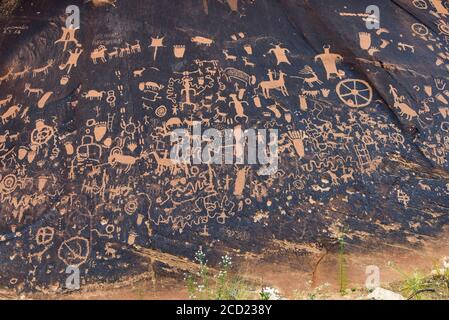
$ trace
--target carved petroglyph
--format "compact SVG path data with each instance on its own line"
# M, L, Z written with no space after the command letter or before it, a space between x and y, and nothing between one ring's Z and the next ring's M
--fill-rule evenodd
M208 14L183 24L185 29L152 26L152 20L128 30L124 23L91 34L62 27L62 36L47 48L39 48L39 56L27 60L22 54L5 60L0 75L0 210L3 216L5 235L0 235L1 252L13 252L9 261L29 267L29 274L12 287L19 290L21 285L45 290L46 279L59 279L66 266L79 266L82 278L88 281L103 267L115 277L115 267L125 268L129 257L125 250L149 247L160 248L161 237L170 241L181 232L190 246L196 245L195 235L208 246L218 239L228 246L227 237L247 243L254 238L252 226L263 227L269 239L274 231L300 230L311 230L307 239L332 239L335 219L344 224L347 218L381 220L405 230L413 226L413 234L420 234L405 216L422 220L424 197L445 203L449 188L433 175L444 170L420 170L420 176L408 176L415 164L405 156L415 149L436 167L446 168L449 148L449 93L446 76L449 64L447 25L442 1L412 1L409 6L434 20L436 27L430 28L408 15L400 32L392 25L382 22L382 28L368 31L362 23L370 19L366 14L341 8L328 14L355 22L336 24L345 30L344 39L356 47L349 50L329 37L308 42L299 37L292 44L291 33L279 34L277 30L290 30L290 23L268 19L263 22L276 24L259 32L243 22L252 21L250 8L269 6L252 1L205 1L198 1L199 9ZM218 17L224 8L226 18L219 30L195 28L205 20ZM275 155L280 163L277 171L269 171L266 164L249 162L252 156L264 158ZM430 65L424 61L418 68L410 64L418 56L432 57L428 74L419 70ZM189 162L172 158L171 150L182 152L183 144L188 145ZM117 8L89 9L118 16L125 2L117 1ZM261 130L278 130L278 137L268 140ZM6 267L0 278L0 283L11 281ZM381 202L393 207L386 215L379 206ZM175 141L171 134L178 130L186 133ZM257 141L258 147L249 153L251 141ZM394 113L406 123L399 127ZM272 223L282 223L282 230L277 230Z

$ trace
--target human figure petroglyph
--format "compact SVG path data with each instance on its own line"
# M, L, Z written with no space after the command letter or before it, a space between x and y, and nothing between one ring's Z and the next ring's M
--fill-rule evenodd
M325 69L327 74L327 80L331 79L335 76L341 79L345 76L345 72L342 70L338 70L337 67L337 63L343 60L343 58L341 55L332 53L330 51L330 46L328 44L323 47L325 52L314 57L315 62L320 61L321 61L324 66Z
M197 95L197 91L196 89L192 87L192 84L193 78L191 77L189 72L185 72L184 74L183 72L182 84L183 88L181 91L181 95L184 99L184 100L181 104L182 108L184 108L184 106L196 106L196 104L192 103L192 97Z
M250 169L249 167L245 167L241 168L236 167L236 172L237 170L233 193L234 195L239 197L243 195L243 193L246 183L247 174L248 174Z
M80 48L76 48L74 51L70 50L69 51L70 56L65 64L61 64L59 67L60 70L63 70L67 68L67 73L69 74L71 71L72 67L77 66L77 63L79 58L83 51L84 50Z
M78 41L75 37L75 33L77 29L73 28L70 28L62 27L63 34L62 34L61 38L55 41L54 43L56 44L62 42L64 43L64 51L68 50L67 49L67 46L69 42L73 42L78 48L80 45Z
M277 65L279 65L282 63L291 64L286 54L291 52L290 51L290 50L286 48L284 48L279 45L275 45L275 47L269 50L268 53L271 53L275 55L277 61Z
M245 101L241 101L237 96L237 94L233 93L234 94L229 94L229 96L232 100L229 104L229 106L234 106L236 113L236 117L235 115L234 119L236 122L238 118L244 118L246 123L248 120L248 116L244 114L244 109L243 105L245 104L247 105L249 104Z

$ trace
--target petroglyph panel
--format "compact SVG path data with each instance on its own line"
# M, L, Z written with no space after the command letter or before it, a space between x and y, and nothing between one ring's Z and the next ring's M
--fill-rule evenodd
M385 0L380 5L380 29L368 29L364 1L229 1L145 1L145 7L121 0L80 4L80 28L72 28L65 24L67 1L55 1L52 7L35 8L23 0L23 9L3 17L0 21L0 188L0 286L20 290L63 289L66 266L79 266L82 283L114 281L123 276L137 274L148 267L134 251L143 247L191 258L198 247L215 251L219 243L229 250L260 253L275 240L326 247L336 242L339 228L345 228L354 244L379 239L386 242L418 242L423 235L437 234L447 223L449 196L448 165L449 139L449 34L448 7L445 1L400 1L401 7ZM231 164L187 163L172 160L172 131L185 128L192 154L202 152L209 139L195 140L195 122L201 125L200 137L204 130L277 129L278 170L264 175L265 164L248 164L247 147L238 148L234 141L222 140L220 151L231 149ZM244 156L243 164L233 161L234 157Z

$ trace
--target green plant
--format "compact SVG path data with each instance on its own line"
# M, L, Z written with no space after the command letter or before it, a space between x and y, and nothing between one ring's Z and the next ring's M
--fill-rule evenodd
M203 300L207 299L210 294L209 280L210 276L206 263L207 263L205 255L201 248L195 253L195 259L199 265L199 271L194 275L189 274L186 278L187 289L188 289L190 299L194 299Z
M207 263L205 255L201 249L195 253L195 259L199 264L199 270L196 274L187 276L186 279L187 288L191 299L204 300L238 300L247 299L249 296L249 285L240 277L232 273L231 272L232 261L230 257L226 255L222 257L222 261L220 262L218 272L214 276L207 266Z
M262 290L263 291L259 292L260 298L260 300L270 300L270 293Z
M436 278L424 274L417 270L415 270L411 273L407 273L398 268L393 262L389 262L388 265L402 276L403 280L396 286L398 291L408 299L414 299L419 300L431 292L436 292L435 288L440 286Z
M338 267L339 265L338 275L340 291L341 294L344 295L346 294L347 279L346 270L345 248L345 230L343 227L340 231L338 242L339 242Z

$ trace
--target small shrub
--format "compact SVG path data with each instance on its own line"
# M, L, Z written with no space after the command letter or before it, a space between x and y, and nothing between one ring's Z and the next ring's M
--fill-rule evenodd
M206 256L200 248L195 255L195 260L199 263L200 267L199 271L193 275L188 275L186 278L186 283L190 299L201 300L239 300L248 299L250 295L250 289L248 284L240 277L231 272L232 260L229 256L225 255L219 265L218 274L213 275L207 266Z

